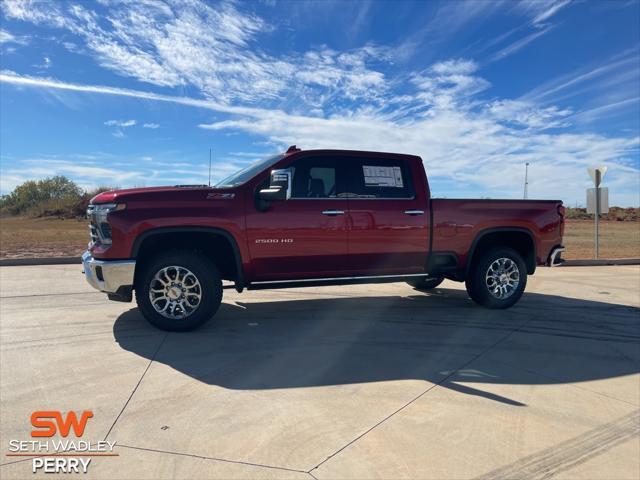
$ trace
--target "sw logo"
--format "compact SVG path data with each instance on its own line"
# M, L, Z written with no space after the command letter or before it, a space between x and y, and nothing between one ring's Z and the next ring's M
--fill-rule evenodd
M37 411L32 413L31 418L31 425L37 429L32 430L31 437L53 437L58 431L61 436L66 438L69 434L72 428L76 437L80 437L83 435L88 419L93 417L92 411L83 411L79 420L76 413L72 411L67 413L64 419L60 411Z
M30 417L32 427L31 434L32 440L19 440L13 439L9 441L9 457L31 457L32 473L87 473L93 457L116 457L120 455L113 452L116 442L105 440L94 442L81 439L85 432L88 421L94 416L92 411L86 410L78 413L71 411L64 414L60 411L44 410L33 412ZM55 436L63 438L51 438Z

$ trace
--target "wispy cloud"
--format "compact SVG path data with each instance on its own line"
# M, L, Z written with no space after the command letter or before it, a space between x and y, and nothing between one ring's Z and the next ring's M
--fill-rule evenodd
M570 4L572 0L521 0L517 5L517 9L518 9L531 17L531 24L536 25L541 25L562 9Z
M133 126L137 124L137 120L131 119L129 120L109 120L104 122L104 125L111 127L117 127L112 131L112 135L116 138L122 139L126 136L123 130L124 128L128 128Z
M442 3L426 26L395 48L370 43L346 50L319 44L305 50L275 53L266 48L275 27L253 13L242 11L240 3L229 1L214 5L194 0L184 4L152 2L107 2L99 15L89 3L23 2L8 0L1 4L6 17L61 30L66 49L90 57L99 65L121 76L147 84L137 89L79 83L2 71L0 82L43 91L107 95L183 105L211 112L211 119L199 120L202 130L258 135L265 144L281 146L295 142L305 148L358 148L372 150L399 150L422 155L434 185L457 184L461 190L482 188L497 197L519 195L523 163L532 163L531 195L546 197L582 198L583 181L568 182L587 166L597 162L615 166L608 179L631 192L639 176L635 160L640 141L635 133L615 136L576 131L575 124L609 116L621 109L637 108L637 89L630 88L638 78L637 52L552 79L519 98L505 98L497 93L481 71L482 59L446 58L397 74L396 59L422 50L416 48L428 39L434 44L504 10L524 16L527 21L488 42L482 51L495 61L515 54L555 28L551 23L570 3L566 0L548 0L513 2L458 1ZM120 183L177 183L161 175L174 173L181 183L207 179L170 161L161 170L159 159L148 157L135 163L138 176L122 179ZM218 172L228 172L254 157L230 154L219 159ZM126 119L104 122L118 138L137 122ZM587 91L600 103L577 106L565 101ZM104 172L84 170L83 181L98 181ZM142 128L159 129L159 123L142 123ZM617 91L627 92L619 99Z
M619 53L606 62L602 62L575 70L547 81L523 95L520 100L540 105L548 106L562 104L578 103L581 108L574 108L575 112L566 119L573 124L592 125L605 119L609 122L615 117L631 113L640 111L640 100L637 95L640 90L640 55L637 49L631 49Z
M11 33L3 29L0 29L0 44L6 44L11 43L16 44L25 45L29 43L29 39L25 36L21 36L17 37Z
M199 125L204 129L223 131L241 131L259 135L278 145L297 144L307 148L352 148L370 150L399 150L421 155L434 182L453 180L462 188L466 185L475 185L494 192L496 197L516 196L520 193L521 167L526 161L532 163L532 174L538 172L539 176L532 178L531 195L543 197L581 198L586 181L567 184L566 178L575 178L576 173L597 162L612 166L610 178L629 190L633 188L640 172L630 164L630 158L640 145L639 137L612 138L590 133L547 132L550 127L558 129L566 125L570 110L553 107L540 107L535 102L499 100L488 103L478 102L475 96L489 86L489 82L477 75L477 65L468 60L456 59L436 64L411 79L416 89L415 93L402 100L397 110L388 112L372 109L325 117L288 113L282 110L221 105L211 101L186 97L175 97L148 92L99 86L71 84L50 79L25 78L6 73L0 75L0 81L47 89L56 88L93 93L116 95L181 104L231 114L232 119Z
M104 122L105 125L109 126L124 127L122 128L130 127L136 125L137 121L132 119L130 120L109 120Z
M2 4L7 17L64 29L82 38L88 51L102 66L119 74L161 87L195 87L205 96L223 103L290 100L291 93L296 92L299 101L317 106L338 96L350 99L365 94L374 99L385 91L384 74L368 67L367 62L378 61L387 54L379 48L367 46L349 51L338 52L324 46L302 53L276 57L261 51L256 35L270 32L273 28L259 17L238 10L235 2L223 2L214 7L202 2L189 2L174 8L169 4L146 2L117 3L108 12L109 29L104 28L97 13L83 4L23 3L13 0Z
M553 27L549 26L541 30L533 32L501 49L495 53L490 57L490 61L496 61L501 60L515 53L523 48L538 38L546 34L551 31Z

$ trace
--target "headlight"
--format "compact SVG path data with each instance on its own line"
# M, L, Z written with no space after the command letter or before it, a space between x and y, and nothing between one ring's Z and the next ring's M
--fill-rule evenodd
M114 204L101 204L89 205L87 212L87 214L91 221L90 229L93 242L94 241L98 241L103 244L112 244L111 233L111 228L108 222L108 215L111 213L126 209L126 204Z
M93 206L93 212L95 216L96 223L99 225L103 223L107 223L107 218L108 214L113 212L122 210L126 208L126 204L117 204L98 204Z

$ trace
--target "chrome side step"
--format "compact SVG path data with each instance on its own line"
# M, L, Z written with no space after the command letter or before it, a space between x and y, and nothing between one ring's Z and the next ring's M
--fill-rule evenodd
M287 288L334 285L372 283L384 283L395 282L413 278L420 278L429 277L429 274L424 273L420 274L389 275L367 276L338 277L305 279L281 280L253 282L245 287L249 290Z

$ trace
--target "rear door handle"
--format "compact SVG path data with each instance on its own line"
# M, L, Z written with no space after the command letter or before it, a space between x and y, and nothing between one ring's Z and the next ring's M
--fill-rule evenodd
M405 214L415 216L424 214L424 211L420 210L405 210L404 212Z
M344 213L344 211L340 210L325 210L321 212L323 213L321 214L331 216L343 215Z

